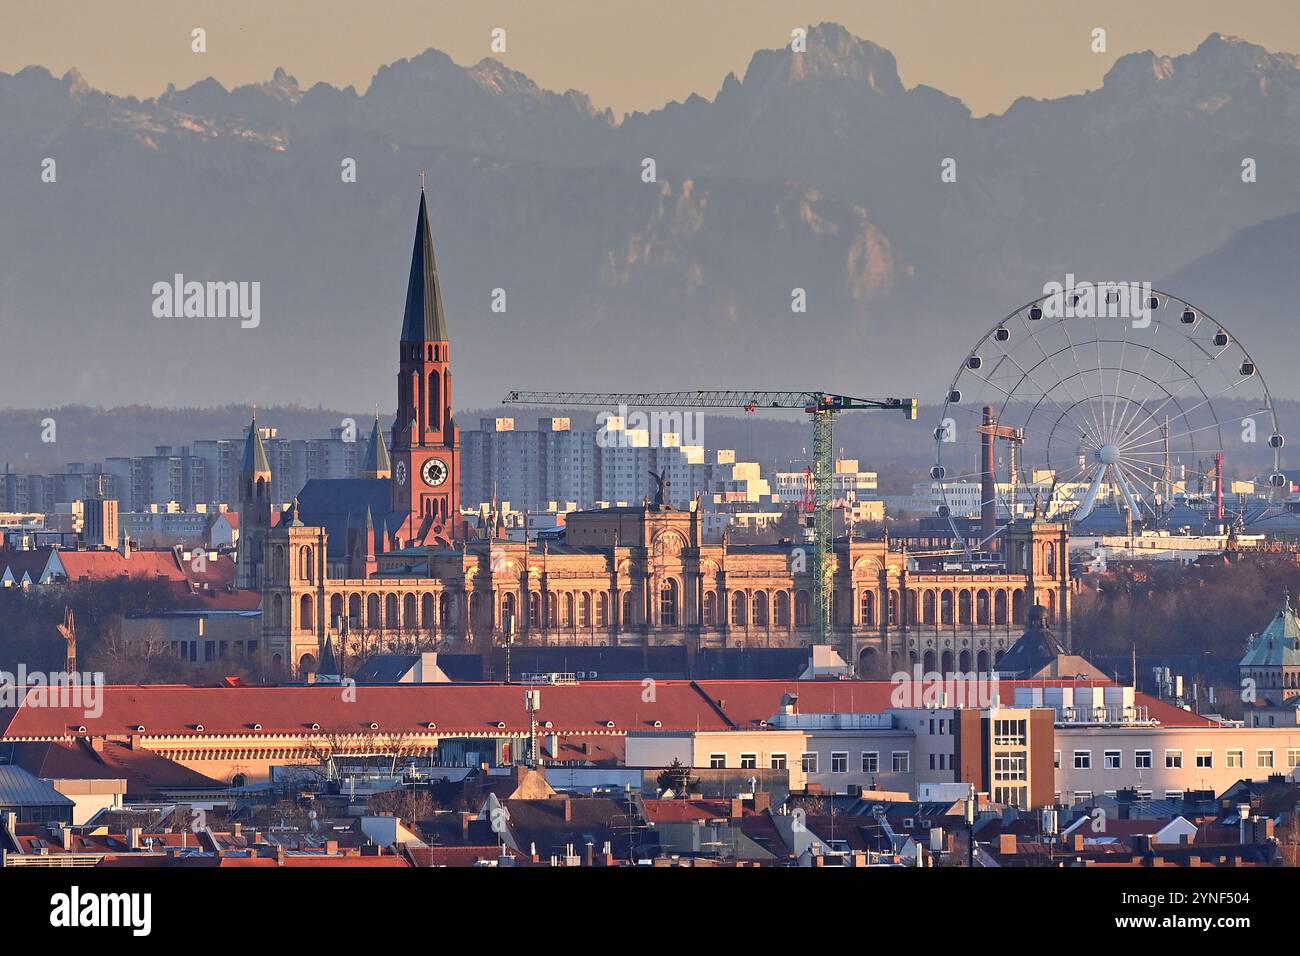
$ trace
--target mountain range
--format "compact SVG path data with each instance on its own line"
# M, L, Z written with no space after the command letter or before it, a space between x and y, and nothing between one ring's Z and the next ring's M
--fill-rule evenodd
M340 408L390 407L420 171L424 169L453 348L457 405L488 407L512 388L566 389L735 387L823 388L861 396L920 393L924 402L939 398L968 350L1004 316L1065 277L1149 281L1210 311L1253 353L1276 395L1300 397L1291 372L1300 359L1300 337L1293 333L1300 245L1300 58L1215 33L1187 54L1136 53L1119 58L1098 89L1055 100L1020 99L1002 114L975 118L960 100L925 85L906 89L890 52L831 23L810 28L806 52L757 50L743 76L722 76L717 93L618 119L580 92L553 93L491 58L465 68L435 49L379 68L365 92L320 83L305 89L281 69L267 82L228 90L213 79L143 100L103 93L74 71L57 78L37 65L0 78L0 407L294 403ZM260 282L260 320L154 318L152 286L179 273L188 280ZM791 312L793 289L806 290L807 312ZM955 160L956 182L940 180L944 160ZM1244 159L1253 159L1257 181L1242 182ZM45 160L54 159L56 182L41 181ZM493 311L494 290L504 290L506 310ZM341 174L355 160L356 183Z

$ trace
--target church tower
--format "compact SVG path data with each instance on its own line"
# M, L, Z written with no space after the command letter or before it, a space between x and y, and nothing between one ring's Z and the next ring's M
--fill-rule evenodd
M272 473L256 422L254 409L241 461L239 480L239 536L237 554L236 586L240 588L260 588L262 582L263 546L271 522L271 491Z
M458 430L453 418L449 344L424 190L422 186L400 344L397 412L392 431L391 454L393 511L402 519L394 534L410 545L460 537L459 488L460 479Z

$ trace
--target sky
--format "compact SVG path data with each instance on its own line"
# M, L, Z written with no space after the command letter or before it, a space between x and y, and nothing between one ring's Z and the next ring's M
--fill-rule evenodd
M794 27L831 20L895 53L905 85L930 85L962 99L976 115L1001 112L1018 97L1054 98L1095 88L1118 56L1148 49L1171 56L1193 49L1212 31L1238 36L1277 51L1300 51L1300 2L1292 0L767 0L0 0L0 71L11 73L35 63L60 74L75 66L92 86L115 94L147 97L212 76L228 86L264 81L281 65L305 87L320 81L364 91L378 66L436 47L464 66L491 54L550 90L579 89L616 114L654 109L696 93L712 98L728 71L742 72L755 49L783 46ZM207 32L207 53L191 51L191 31L198 26ZM491 53L492 30L505 29L506 52ZM1093 30L1106 30L1106 52L1093 52Z

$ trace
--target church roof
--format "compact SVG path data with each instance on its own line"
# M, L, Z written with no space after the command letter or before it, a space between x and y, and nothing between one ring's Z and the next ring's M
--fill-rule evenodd
M448 342L440 285L433 248L425 195L422 189L410 271L401 342Z
M374 426L369 440L363 472L373 475L386 474L391 473L391 462L388 449L381 429L378 416L376 416Z
M1284 596L1283 605L1266 628L1256 637L1251 638L1239 666L1300 666L1300 623L1290 603L1289 594Z
M304 485L297 498L299 516L305 525L324 527L328 535L327 556L332 559L344 559L347 555L347 528L357 520L353 517L369 511L375 516L376 534L381 540L387 529L384 517L390 513L390 479L357 478L353 479L311 479Z
M254 412L249 428L245 444L241 466L241 474L246 476L262 472L270 473L271 469L258 429Z
M1015 644L998 660L997 669L1000 674L1009 677L1020 675L1030 677L1050 666L1054 660L1069 653L1045 624L1045 609L1040 605L1034 605L1029 612L1025 631Z

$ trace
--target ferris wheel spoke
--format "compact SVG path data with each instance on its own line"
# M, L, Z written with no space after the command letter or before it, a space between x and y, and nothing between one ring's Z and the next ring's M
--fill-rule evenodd
M1056 366L1054 359L1049 355L1034 333L1030 332L1030 337L1041 352L1059 381L1068 393L1071 402L1077 407L1083 405L1083 400L1075 396L1069 376L1064 376ZM1068 349L1074 361L1077 376L1082 377L1083 373L1078 361L1077 353L1068 332L1062 322L1062 327L1066 340L1069 345ZM1099 435L1094 435L1094 439L1099 447L1101 443ZM1076 421L1075 428L1079 427Z
M1131 442L1119 444L1120 449L1126 452L1132 449L1164 444L1166 440L1171 444L1178 439L1187 437L1208 430L1221 428L1221 423L1216 421L1198 428L1190 429L1177 435L1171 434L1167 439L1163 436L1140 443Z
M1043 388L1028 370L1024 369L1022 365L999 344L999 348L1005 357L1021 371L1024 380L1029 381L1039 392L1042 397L1049 400L1078 428L1080 427L1069 414L1067 409L1051 394L1049 390ZM1075 400L1071 394L1071 401ZM1038 347L1042 350L1041 343Z
M1161 353L1163 358L1167 360L1169 364L1156 378L1152 379L1150 387L1141 402L1134 406L1133 417L1131 421L1121 420L1121 433L1127 431L1137 419L1138 415L1146 408L1159 388L1163 387L1162 383L1164 378L1177 367L1177 361L1172 358ZM1133 391L1136 393L1136 383Z
M1243 377L1231 383L1224 389L1212 396L1207 396L1199 403L1182 412L1172 420L1177 420L1178 417L1184 417L1202 407L1210 405L1212 398L1218 398L1222 397L1243 383L1249 380L1247 377ZM1151 428L1134 437L1134 439L1144 437L1152 432L1155 428ZM1168 404L1168 400L1164 403L1162 403L1161 408Z

